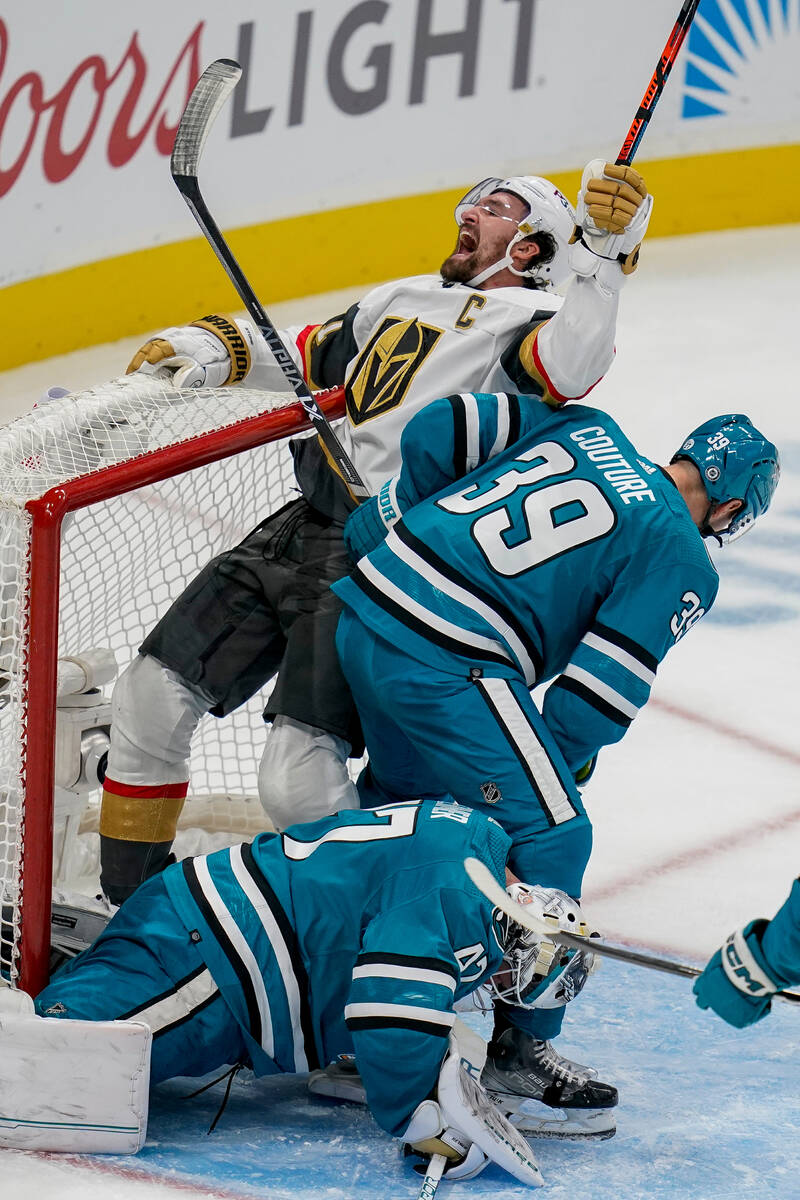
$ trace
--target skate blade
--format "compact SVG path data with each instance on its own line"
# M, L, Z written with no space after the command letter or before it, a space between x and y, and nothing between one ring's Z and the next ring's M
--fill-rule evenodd
M347 1101L362 1105L366 1105L366 1094L363 1085L358 1077L351 1079L337 1075L333 1076L324 1069L310 1072L308 1084L308 1089L311 1094L333 1099Z
M586 1140L605 1140L613 1137L617 1129L614 1108L556 1109L532 1099L514 1103L514 1111L508 1114L509 1121L522 1133L526 1140L549 1139L581 1141Z

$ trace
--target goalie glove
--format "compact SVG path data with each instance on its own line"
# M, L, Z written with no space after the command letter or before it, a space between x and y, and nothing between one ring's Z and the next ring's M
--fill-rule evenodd
M597 159L589 163L584 170L576 209L577 223L571 241L570 266L575 273L582 276L594 276L606 290L614 292L620 289L626 277L637 268L640 245L648 226L653 203L642 176L630 166L620 166Z
M487 1093L463 1065L456 1040L451 1037L449 1050L439 1074L436 1098L423 1101L414 1112L403 1139L415 1152L426 1156L438 1153L446 1156L448 1163L443 1179L452 1181L471 1178L478 1174L489 1161L493 1161L520 1181L535 1187L542 1186L543 1180L527 1142L491 1101Z
M768 922L761 919L753 921L743 929L733 933L711 958L702 973L694 982L693 989L698 1006L704 1009L710 1008L732 1026L743 1028L760 1020L770 1011L772 995L779 989L779 985L773 978L761 945L761 938Z
M221 315L210 314L186 326L168 328L148 341L137 352L127 367L126 375L139 371L155 375L166 369L171 372L175 388L217 387L240 382L246 378L253 362L255 346L255 331L249 322L236 323Z

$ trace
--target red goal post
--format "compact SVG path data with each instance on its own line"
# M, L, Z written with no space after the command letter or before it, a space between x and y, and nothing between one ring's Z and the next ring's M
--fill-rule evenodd
M296 492L286 440L310 427L294 393L267 393L243 387L178 391L162 380L136 374L39 407L0 429L0 974L35 995L47 979L55 818L73 829L99 801L99 786L86 773L86 755L98 754L108 727L108 695L95 686L78 698L59 693L59 663L96 648L112 651L121 672L134 655L145 633L207 560L236 542ZM224 817L232 798L255 795L264 699L261 695L223 721L205 718L193 745L190 796L213 796ZM336 390L317 397L329 420L343 416L343 392ZM66 872L63 844L57 869Z

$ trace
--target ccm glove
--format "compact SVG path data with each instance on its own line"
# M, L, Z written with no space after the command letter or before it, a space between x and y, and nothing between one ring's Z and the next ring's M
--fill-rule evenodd
M773 978L761 947L761 938L768 922L760 918L731 935L709 961L701 975L696 979L693 988L698 1006L704 1009L711 1008L728 1023L738 1028L743 1028L763 1018L770 1011L772 994L779 990L779 985Z
M241 327L224 316L210 314L186 326L168 328L147 342L134 356L127 368L126 375L139 371L155 375L166 368L172 375L176 388L217 387L240 382L246 377L252 364L254 332L249 323L242 323Z
M652 198L648 193L643 177L631 167L593 160L584 169L576 210L577 222L571 241L570 265L575 274L595 277L602 286L611 291L619 291L626 276L637 268L640 244L646 232L652 209Z

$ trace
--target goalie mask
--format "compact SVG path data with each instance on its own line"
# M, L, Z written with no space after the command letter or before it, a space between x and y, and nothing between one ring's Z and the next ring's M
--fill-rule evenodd
M458 225L462 225L462 213L469 207L478 206L490 196L498 192L512 193L528 207L528 214L519 222L510 216L505 217L515 228L509 240L504 257L469 281L469 286L477 286L493 275L506 268L522 278L531 278L544 288L554 290L566 281L570 274L568 244L575 228L576 218L572 206L557 188L545 178L531 177L488 178L473 186L456 206L455 218ZM555 252L547 262L536 262L524 271L517 270L511 263L511 251L518 242L538 232L549 234L555 245Z
M780 477L780 462L777 448L754 427L748 417L742 414L717 416L691 432L670 462L688 458L700 472L710 503L701 533L706 537L710 531L721 542L730 542L743 535L769 507ZM727 529L719 535L708 530L708 520L713 506L722 504L731 499L742 499L742 506L734 515Z
M504 953L504 963L487 984L493 997L508 1004L530 1009L562 1007L578 995L595 966L595 957L591 952L566 947L523 927L499 909L494 909L494 935ZM574 922L574 934L580 934L586 927L579 906L564 893L553 889L517 883L507 887L508 895L518 903L532 906L532 914L552 923L555 931L559 924L566 928L567 922Z

